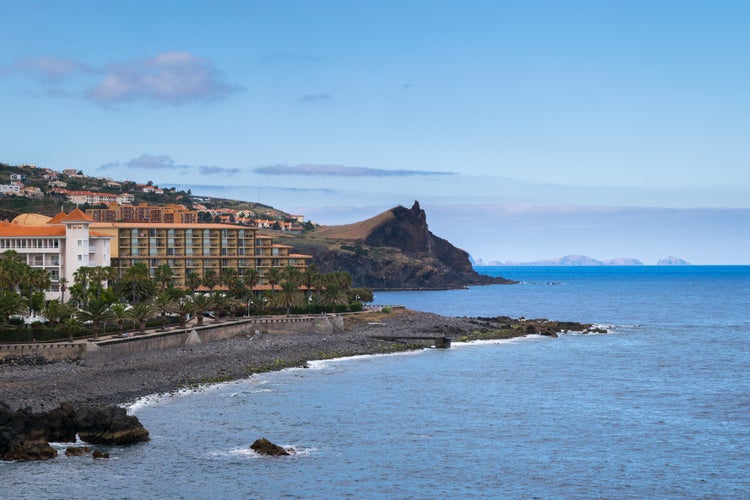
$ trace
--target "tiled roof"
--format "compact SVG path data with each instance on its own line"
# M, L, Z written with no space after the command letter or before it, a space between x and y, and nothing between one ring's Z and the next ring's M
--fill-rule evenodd
M78 208L76 208L69 214L60 221L62 222L93 222L93 219Z
M48 225L56 224L60 224L61 222L67 215L64 211L62 211L58 213L48 221L47 222Z
M64 227L60 226L25 226L17 224L3 223L5 224L0 224L0 237L65 237L66 231Z

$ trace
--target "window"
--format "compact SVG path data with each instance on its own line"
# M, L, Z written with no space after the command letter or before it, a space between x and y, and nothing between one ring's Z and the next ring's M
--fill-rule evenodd
M79 254L77 257L78 262L79 261L82 261L83 260L83 256Z

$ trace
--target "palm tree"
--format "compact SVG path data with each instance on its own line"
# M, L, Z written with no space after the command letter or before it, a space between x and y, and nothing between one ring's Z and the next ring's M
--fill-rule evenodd
M71 296L76 300L78 307L85 307L88 300L88 292L91 270L90 268L84 266L77 269L74 273L74 284L71 288Z
M210 289L214 287L219 283L219 279L216 272L212 269L209 269L204 272L203 280L202 281L205 286Z
M312 297L312 290L313 286L316 282L319 276L318 267L315 263L311 263L305 270L302 274L302 282L305 286L307 290L306 293L308 302L310 302Z
M123 289L129 295L131 304L148 299L153 295L153 283L150 279L148 267L144 264L139 262L127 269L120 281L120 285Z
M145 334L146 324L148 320L156 315L157 310L150 301L144 301L133 304L127 312L127 317L137 323L138 323L140 332Z
M55 324L60 323L60 322L73 314L73 308L67 304L54 300L50 300L41 310L41 315L45 317L50 323Z
M201 284L201 278L197 273L191 272L186 274L185 281L187 288L190 289L191 293L195 293L195 291Z
M60 302L64 303L65 301L65 293L67 286L68 282L67 278L63 277L59 277L59 284L61 295Z
M159 312L161 317L161 329L165 329L166 325L166 314L174 312L177 307L177 303L171 295L167 291L163 291L154 298L153 303L155 307Z
M9 323L10 316L20 314L26 311L26 306L22 297L17 293L11 289L6 289L1 291L0 292L0 315L5 323Z
M272 298L275 307L285 307L286 315L288 316L292 307L300 307L304 305L304 300L303 295L294 281L282 281L279 292Z
M115 303L110 306L110 310L112 311L114 318L117 322L118 326L118 331L121 335L124 329L124 322L127 317L127 309L125 305L121 303Z
M177 302L177 306L175 311L179 316L180 328L185 329L188 315L196 312L196 308L195 304L193 300L187 297L186 297L181 300Z
M80 332L82 328L81 324L75 316L71 316L64 320L63 324L63 328L68 334L70 340L73 340L74 334Z
M78 310L76 315L80 322L84 322L91 321L95 340L97 337L100 324L113 320L115 317L109 307L109 304L105 301L97 299L92 299L87 303L85 307Z
M168 264L163 264L155 269L155 280L160 283L162 293L167 288L167 284L171 286L171 280L173 276L173 272L171 268Z
M267 272L265 276L267 280L271 285L271 289L272 293L275 293L275 285L279 283L281 279L281 269L276 267L271 267Z
M192 299L195 309L197 320L197 325L202 327L203 323L203 314L214 306L214 303L212 297L206 294L197 294Z
M15 291L19 291L20 284L22 283L26 270L29 266L25 263L24 259L14 250L8 250L0 255L0 287L4 289L10 289Z

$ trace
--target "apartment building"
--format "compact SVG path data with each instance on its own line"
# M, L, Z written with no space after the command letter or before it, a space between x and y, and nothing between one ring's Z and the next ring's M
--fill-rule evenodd
M165 206L152 206L146 203L140 203L137 205L121 205L115 202L110 202L106 208L86 210L86 214L92 217L95 222L135 222L142 223L146 222L155 223L198 223L198 212L194 210L190 210L183 206L178 204L169 204Z
M157 268L165 264L173 270L173 285L185 287L187 274L194 273L201 277L210 271L218 275L227 270L235 271L242 277L251 269L257 270L261 278L261 283L267 283L265 276L271 267L294 267L304 272L312 256L292 252L290 246L274 245L273 238L257 234L255 229L242 226L210 223L139 223L113 222L113 223L92 223L93 229L112 238L111 252L111 265L121 274L137 263L143 263L150 269L152 276Z

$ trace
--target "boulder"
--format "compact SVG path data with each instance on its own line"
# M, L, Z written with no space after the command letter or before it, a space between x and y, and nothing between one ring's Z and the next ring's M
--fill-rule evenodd
M11 411L8 405L0 402L0 460L44 460L57 456L56 450L48 445L50 441L74 442L77 433L82 440L95 444L112 445L124 445L148 441L149 434L136 417L127 415L125 409L116 406L91 408L87 407L76 410L65 402L60 407L49 412L33 413L30 408ZM70 453L80 453L74 448L69 448ZM86 447L84 453L90 451Z
M100 451L101 450L94 450L91 456L95 459L109 459L109 453Z
M65 454L67 456L81 456L92 452L91 448L85 446L77 447L71 446L66 449Z
M12 445L9 448L0 458L3 460L16 461L38 461L51 459L57 457L57 451L49 445L49 443L43 440L24 440Z
M269 441L265 438L260 438L255 441L250 447L252 450L261 455L272 456L286 456L291 454L289 451L280 446L273 443Z
M149 441L149 434L136 417L128 415L124 408L113 406L108 407L86 407L78 409L75 413L75 423L80 439L89 443L105 445L125 445Z

